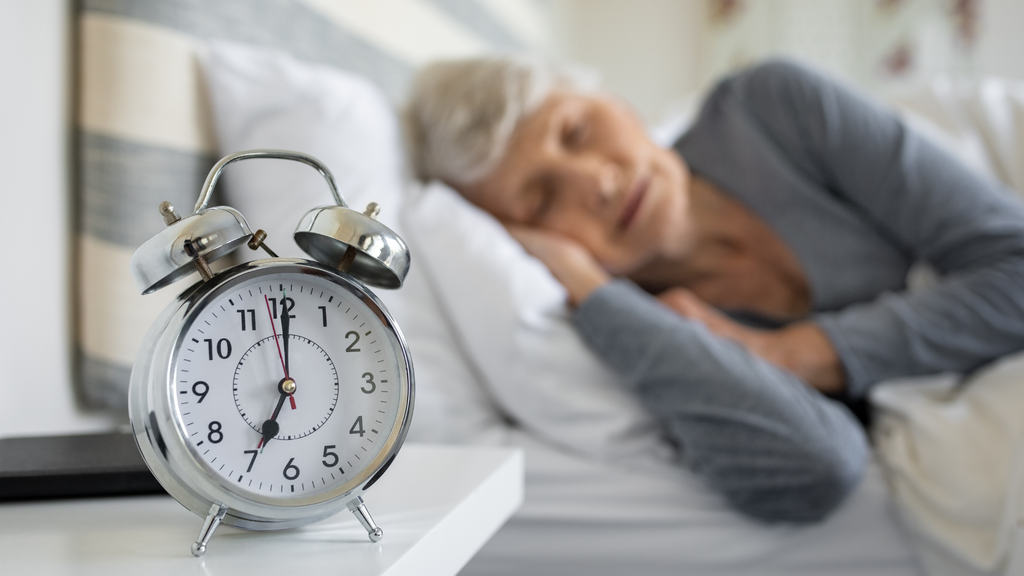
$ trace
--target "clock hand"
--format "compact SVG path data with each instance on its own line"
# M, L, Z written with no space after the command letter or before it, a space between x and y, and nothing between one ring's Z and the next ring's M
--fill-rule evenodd
M290 309L285 305L288 299L284 290L282 290L281 321L282 327L283 349L283 358L286 376L290 375L289 353L290 333ZM296 403L293 395L289 395L289 399L292 410L296 409Z
M290 366L289 361L289 345L290 323L290 318L289 309L286 304L288 300L286 292L282 290L281 315L281 319L283 342L283 359L286 376L288 375Z
M290 398L296 389L296 382L290 378L285 378L279 384L280 397L271 417L263 423L261 428L262 434L262 438L256 449L262 450L270 440L279 433L280 427L276 420L277 420L286 398Z
M289 378L287 366L285 362L284 357L281 352L281 347L273 320L273 316L271 312L268 297L264 295L269 318L277 347L283 370L284 370L285 378Z
M262 437L257 447L262 452L262 450L269 441L271 439L279 433L280 427L276 420L278 414L282 406L286 395L282 394L275 409L272 417L264 422L261 428L262 433Z

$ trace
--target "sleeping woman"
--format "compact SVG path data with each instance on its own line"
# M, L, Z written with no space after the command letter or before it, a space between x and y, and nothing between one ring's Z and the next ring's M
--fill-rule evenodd
M414 86L407 117L419 177L441 180L496 217L567 288L575 328L590 347L661 422L686 463L742 512L767 521L816 522L837 507L858 483L870 453L865 432L847 405L862 400L875 383L890 378L948 371L965 372L1024 346L1024 207L1004 188L975 174L901 124L895 115L815 72L789 62L767 62L725 79L709 94L693 126L668 149L655 145L636 116L621 101L582 86L572 74L532 61L511 58L438 63L424 69ZM924 289L909 291L905 282L912 264L929 264L939 278Z

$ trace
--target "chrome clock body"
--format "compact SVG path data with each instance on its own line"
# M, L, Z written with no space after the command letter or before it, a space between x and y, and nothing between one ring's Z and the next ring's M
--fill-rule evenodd
M131 272L141 292L150 294L198 270L203 279L178 296L153 324L140 347L130 378L129 413L136 441L148 466L161 485L189 510L206 519L191 552L200 557L219 523L257 531L292 528L320 520L347 508L355 514L374 542L384 533L373 521L360 496L387 470L403 443L414 411L414 367L399 327L381 302L364 284L400 288L410 264L407 246L395 233L375 220L379 207L372 202L362 214L346 206L328 169L315 158L301 153L279 150L251 150L228 155L211 170L192 215L182 218L167 201L159 206L168 227L145 243L132 257ZM229 207L207 207L213 188L226 164L252 158L274 158L298 161L318 169L330 187L338 205L314 208L299 224L294 239L314 260L278 258L266 245L263 230L252 232L241 213ZM217 274L207 264L243 246L264 250L273 258L240 264Z
M404 441L413 408L414 386L412 363L399 328L376 296L346 277L322 265L302 260L280 259L246 263L218 275L213 281L197 284L174 301L151 328L141 347L141 355L132 374L130 389L130 415L140 449L158 481L184 506L204 517L214 504L227 506L224 524L250 529L265 530L299 526L330 516L360 496L386 469ZM218 474L189 436L195 432L185 425L190 420L178 398L189 395L194 402L196 394L182 394L179 357L189 343L183 341L194 321L220 296L227 294L232 287L256 280L277 283L281 278L295 273L329 281L359 300L379 326L374 331L394 353L395 373L389 375L396 415L388 429L379 431L380 445L359 472L326 492L299 499L290 491L278 496L242 492L235 482ZM261 437L231 405L219 418L236 420L222 422L222 434L247 434L253 449ZM213 362L229 363L226 381L208 384L231 398L234 364L245 349L237 343L238 353L222 360L215 350ZM344 404L348 396L363 395L364 381L357 377L341 384L347 388L337 401ZM344 435L322 436L328 431L321 428L306 441L344 446ZM270 441L257 461L276 448L278 452L303 439ZM276 399L275 383L281 375L268 376L267 397ZM295 397L301 402L301 387L317 384L300 381ZM263 332L253 331L253 339L265 340ZM319 465L317 461L307 461L303 467ZM234 309L225 312L237 322ZM292 483L282 478L282 488ZM151 382L163 382L164 386L153 386ZM335 337L344 341L340 332Z

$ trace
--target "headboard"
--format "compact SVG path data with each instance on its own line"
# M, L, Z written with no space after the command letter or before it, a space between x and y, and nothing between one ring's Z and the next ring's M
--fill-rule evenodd
M433 59L497 51L541 48L546 42L548 14L541 0L379 0L352 2L345 0L81 0L78 9L78 79L76 140L78 224L77 251L77 373L81 396L90 407L124 409L130 370L138 345L152 321L178 292L171 289L140 297L129 275L129 259L136 248L164 226L156 205L168 199L185 215L190 212L204 178L218 156L206 94L197 59L206 39L224 39L277 49L303 60L331 65L363 76L376 84L397 106L418 66Z

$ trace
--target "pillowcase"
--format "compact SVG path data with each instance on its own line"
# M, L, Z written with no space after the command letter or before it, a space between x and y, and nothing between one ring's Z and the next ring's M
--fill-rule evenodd
M325 163L333 173L340 193L351 207L360 211L373 200L381 205L380 221L393 228L397 222L403 178L403 157L397 116L378 89L362 77L328 66L301 62L284 53L237 43L211 41L202 59L211 98L218 145L223 154L254 148L279 148L309 153ZM313 207L335 203L325 180L313 169L301 163L274 159L239 162L224 170L223 187L214 191L214 200L239 208L254 230L262 227L268 234L267 244L282 256L305 257L290 238L302 216Z
M673 453L661 438L659 428L634 397L619 385L618 378L589 351L570 323L564 289L540 262L526 253L497 220L442 184L432 183L407 201L403 218L408 236L419 246L426 273L444 312L489 395L512 421L545 441L590 456L615 460L665 459Z
M1024 82L998 78L987 78L973 83L957 83L948 78L938 78L891 99L907 124L956 156L968 166L985 175L998 180L1020 194L1024 194Z
M247 45L219 41L210 43L202 60L213 105L214 120L221 155L252 148L282 148L310 153L330 167L340 192L351 207L359 210L372 200L381 204L380 220L404 237L410 248L413 264L401 290L375 290L398 322L412 354L416 377L416 397L410 441L463 442L486 437L503 421L477 383L475 374L466 361L424 277L420 257L424 251L402 231L399 216L405 183L403 154L397 115L374 85L360 77L331 67L300 62L287 54ZM251 226L268 232L267 244L281 256L307 257L291 239L295 226L309 208L335 203L325 180L314 170L303 164L279 160L258 160L228 166L213 199L239 209Z

